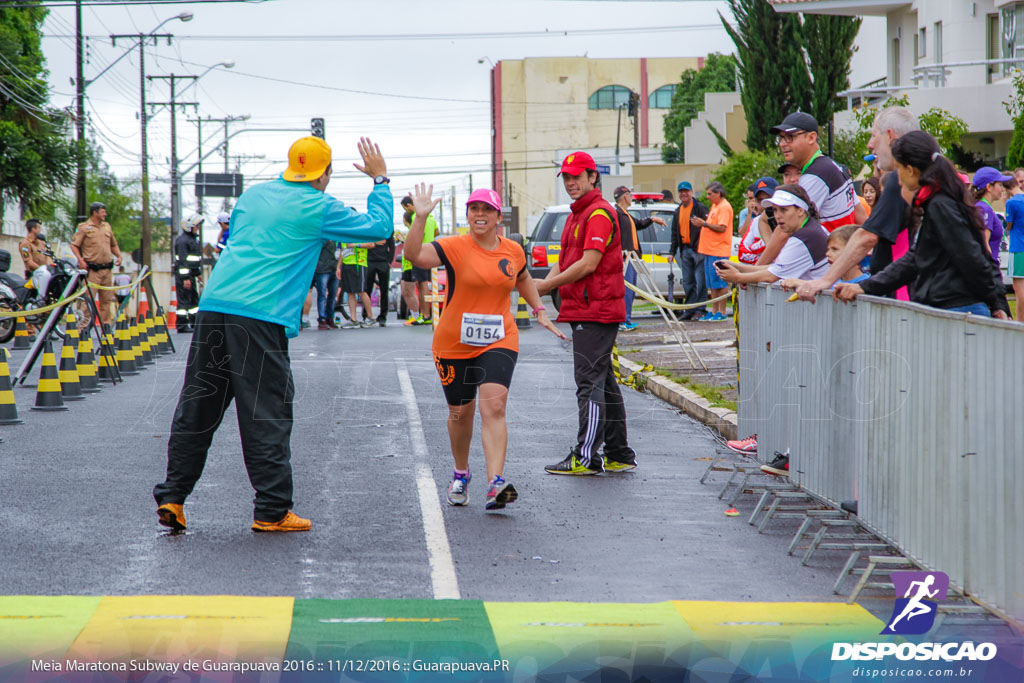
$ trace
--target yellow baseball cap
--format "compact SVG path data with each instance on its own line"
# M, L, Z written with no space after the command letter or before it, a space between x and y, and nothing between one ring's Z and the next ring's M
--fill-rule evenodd
M282 176L286 181L299 182L306 182L315 180L321 177L331 163L332 157L331 148L323 139L312 136L307 136L296 141L289 150L288 156L289 166Z

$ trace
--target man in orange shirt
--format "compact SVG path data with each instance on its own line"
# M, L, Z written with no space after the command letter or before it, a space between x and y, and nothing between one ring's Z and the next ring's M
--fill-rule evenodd
M701 228L698 252L704 256L705 281L710 292L710 300L723 295L729 290L729 284L720 277L714 266L718 260L728 259L731 253L734 219L734 209L725 197L725 187L720 183L714 182L708 185L706 193L711 204L711 208L706 219L691 216L691 225ZM703 321L719 321L726 320L726 303L724 299L711 304L711 312L699 319Z

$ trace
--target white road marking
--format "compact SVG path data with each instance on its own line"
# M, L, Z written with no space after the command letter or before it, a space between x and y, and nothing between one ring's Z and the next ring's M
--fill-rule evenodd
M417 487L423 525L431 570L431 580L435 599L460 599L457 579L437 491L437 485L426 462L427 450L425 437L414 391L408 369L404 360L395 360L396 369L408 417L409 434L413 455L418 462L416 466Z

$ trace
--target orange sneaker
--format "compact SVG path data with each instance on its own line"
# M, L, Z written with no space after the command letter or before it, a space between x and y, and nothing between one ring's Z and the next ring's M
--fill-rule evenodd
M183 511L183 505L167 503L159 506L158 511L159 523L164 526L176 531L181 531L186 529L186 520Z
M284 518L275 522L267 522L256 520L253 523L251 529L258 532L282 532L307 531L312 528L312 524L311 520L300 517L290 510Z

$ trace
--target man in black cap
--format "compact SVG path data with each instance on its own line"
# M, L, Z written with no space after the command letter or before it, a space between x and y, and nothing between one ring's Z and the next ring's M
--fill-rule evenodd
M653 222L665 226L666 222L660 217L647 217L639 219L634 218L628 211L632 201L632 192L627 186L620 186L615 189L613 194L615 201L618 218L618 224L622 233L621 237L623 256L625 260L630 253L641 259L643 254L637 230L648 228ZM635 293L627 287L625 293L625 321L619 325L619 331L630 331L636 329L637 325L631 321L631 311ZM631 263L625 267L624 277L626 282L636 285L637 272Z
M845 225L855 224L856 195L850 174L821 152L818 140L818 123L814 117L804 112L796 112L786 116L782 123L772 128L785 162L800 169L801 175L798 184L805 189L816 208L823 226L830 232ZM786 234L777 230L761 258L760 264L772 263L784 244Z

